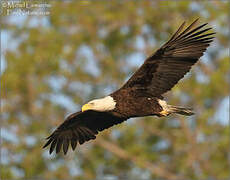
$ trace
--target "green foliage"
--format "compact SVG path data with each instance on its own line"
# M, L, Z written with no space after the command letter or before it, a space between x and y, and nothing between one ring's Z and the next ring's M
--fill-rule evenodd
M4 13L2 24L12 40L2 45L15 47L8 47L4 53L6 67L2 74L2 131L2 152L1 179L102 179L111 176L126 179L184 179L188 180L205 179L229 179L229 129L226 124L227 118L222 116L223 110L223 100L229 97L229 58L227 54L227 48L229 44L227 29L227 18L229 2L221 1L174 1L113 1L109 2L97 1L56 2L52 1L49 16L29 16L13 25L9 20L19 18L15 16L8 16ZM150 117L134 119L99 134L96 140L77 147L76 152L69 152L66 157L62 154L49 156L48 151L41 148L45 142L45 138L62 122L67 114L79 110L82 104L93 98L104 96L121 86L124 82L138 67L142 62L166 41L184 20L189 23L199 16L201 23L209 22L217 33L215 41L207 51L201 60L183 80L170 92L164 95L170 104L194 107L196 115L188 118L177 116L172 116L165 118Z

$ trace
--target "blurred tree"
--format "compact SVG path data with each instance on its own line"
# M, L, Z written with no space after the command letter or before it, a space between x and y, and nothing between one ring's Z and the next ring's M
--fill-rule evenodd
M49 16L25 16L7 15L4 6L2 20L5 50L3 55L5 67L2 73L2 112L1 116L2 122L1 179L139 179L166 179L185 180L208 179L218 180L229 178L229 129L226 122L228 118L227 112L229 93L229 62L227 48L229 44L229 38L227 22L227 16L229 8L229 2L225 1L127 1L112 1L108 2L98 1L67 1L65 2L52 2ZM101 97L120 87L143 62L146 57L150 55L166 41L184 20L190 22L199 16L201 23L209 22L217 33L215 41L191 72L170 92L165 95L170 104L178 104L195 108L196 115L191 117L172 116L165 118L149 117L130 120L100 134L95 141L77 147L76 152L70 152L67 156L59 155L50 155L41 148L45 141L45 137L59 125L67 114L79 110L82 104L93 98Z

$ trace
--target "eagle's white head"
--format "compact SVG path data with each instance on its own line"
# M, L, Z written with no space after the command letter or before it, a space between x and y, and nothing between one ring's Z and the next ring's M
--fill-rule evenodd
M107 96L105 97L100 99L96 99L88 102L88 103L82 106L82 112L89 110L93 110L101 112L110 111L114 109L115 109L116 102L114 100L111 96Z

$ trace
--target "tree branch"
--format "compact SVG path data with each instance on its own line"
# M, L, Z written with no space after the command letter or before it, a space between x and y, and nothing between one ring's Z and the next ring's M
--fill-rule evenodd
M141 167L150 171L151 173L163 178L170 180L184 180L185 178L181 176L176 175L161 167L157 165L153 165L151 162L147 161L145 161L135 156L130 155L129 153L115 144L107 141L102 138L96 138L98 139L94 142L98 145L111 152L120 158L128 160Z

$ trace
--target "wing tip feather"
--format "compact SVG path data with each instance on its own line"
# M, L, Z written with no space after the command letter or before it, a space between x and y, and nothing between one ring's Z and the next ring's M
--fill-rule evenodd
M78 143L81 144L85 143L85 142L96 138L96 133L95 133L86 127L79 127L75 129L70 129L67 135L63 135L61 130L60 129L57 131L57 130L53 132L51 137L50 135L47 139L46 137L47 141L45 144L42 148L45 148L49 146L50 144L49 153L50 154L52 154L56 148L56 154L57 154L62 150L64 155L66 155L68 151L70 145L71 145L73 152L76 148ZM55 132L55 134L57 135L53 136ZM60 133L58 135L57 132ZM62 132L65 133L67 132Z

